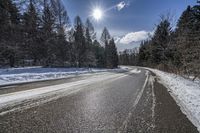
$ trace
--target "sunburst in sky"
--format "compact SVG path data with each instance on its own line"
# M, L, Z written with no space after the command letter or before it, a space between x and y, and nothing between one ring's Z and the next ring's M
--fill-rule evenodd
M103 13L101 9L99 8L95 8L94 10L93 8L93 12L92 15L94 19L98 21L103 17Z
M188 5L192 5L196 4L196 0L163 0L165 1L159 0L154 0L153 2L148 0L63 0L69 15L72 23L75 16L79 15L82 19L83 23L89 16L93 24L97 33L98 39L101 35L102 29L106 26L110 32L113 37L117 38L117 45L119 50L136 47L139 45L141 36L151 34L154 30L155 24L157 24L159 20L159 16L168 12L174 15L176 20L180 17L181 13L186 9Z

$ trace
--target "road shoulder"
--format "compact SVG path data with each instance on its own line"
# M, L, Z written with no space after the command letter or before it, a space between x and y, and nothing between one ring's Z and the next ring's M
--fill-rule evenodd
M129 133L136 132L161 133L159 132L166 133L198 133L198 131L196 127L192 124L186 116L186 115L182 113L180 108L176 103L174 99L172 98L167 89L162 84L158 83L156 79L154 80L155 74L151 73L151 77L150 75L149 81L139 102L137 106L133 112L131 117L128 123L127 129L123 131L126 132L131 132Z
M155 111L156 113L155 120L156 118L155 125L156 125L155 130L158 132L165 132L174 133L178 132L185 133L198 133L197 129L189 120L186 116L186 115L182 113L180 108L176 103L175 101L171 96L166 88L161 84L156 81L155 84L155 95L157 100L156 105Z

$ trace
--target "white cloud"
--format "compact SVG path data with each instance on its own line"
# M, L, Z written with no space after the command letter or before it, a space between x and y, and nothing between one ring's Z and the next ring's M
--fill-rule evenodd
M122 10L124 8L129 5L129 4L124 1L121 2L116 5L118 11Z
M142 31L139 31L135 32L131 32L127 34L120 39L118 38L116 41L116 43L125 44L129 44L135 42L139 42L145 40L149 38L149 35L153 34L151 33L153 32Z
M119 43L121 39L122 38L116 36L114 37L115 43Z

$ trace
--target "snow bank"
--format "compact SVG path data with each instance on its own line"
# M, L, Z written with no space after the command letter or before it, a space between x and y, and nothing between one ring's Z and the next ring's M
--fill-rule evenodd
M40 104L42 104L68 95L79 91L90 84L96 84L97 82L108 81L113 81L126 76L128 76L123 73L119 73L115 74L111 73L103 73L100 75L91 76L86 79L84 79L72 82L55 85L45 87L37 88L29 90L25 90L16 92L4 94L0 95L0 109L2 112L0 111L0 116L4 115L10 112L24 110L22 109L26 109L37 106Z
M106 69L101 69L75 68L51 68L33 67L27 67L23 68L14 68L4 69L0 69L0 85L7 85L12 84L29 82L45 80L57 79L69 77L69 76L83 74L97 72L118 71L123 70L121 69L112 69L114 70Z
M198 129L200 132L200 81L198 82L194 82L190 80L174 74L171 74L157 70L153 69L148 69L150 70L156 74L159 79L159 83L160 82L167 88L168 88L172 96L176 101L179 106L180 106L183 113L185 113L190 120Z
M141 73L141 70L140 69L134 69L129 72L137 74Z

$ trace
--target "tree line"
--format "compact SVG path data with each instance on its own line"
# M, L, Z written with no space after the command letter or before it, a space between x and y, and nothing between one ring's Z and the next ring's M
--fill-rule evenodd
M179 19L175 28L172 27L169 17L161 17L161 22L157 25L153 36L149 39L142 42L140 48L136 51L125 50L125 51L120 53L119 60L120 64L129 65L136 65L148 67L157 68L166 71L190 76L193 75L194 79L200 76L200 5L196 5L192 7L188 6L186 10L184 11Z
M73 26L71 24L66 10L61 0L30 0L26 1L10 0L0 0L0 67L5 67L34 66L38 65L48 67L97 67L116 68L118 65L118 56L117 49L115 43L106 27L104 29L99 43L97 40L96 33L94 27L89 18L88 18L84 24L79 16L75 18Z

